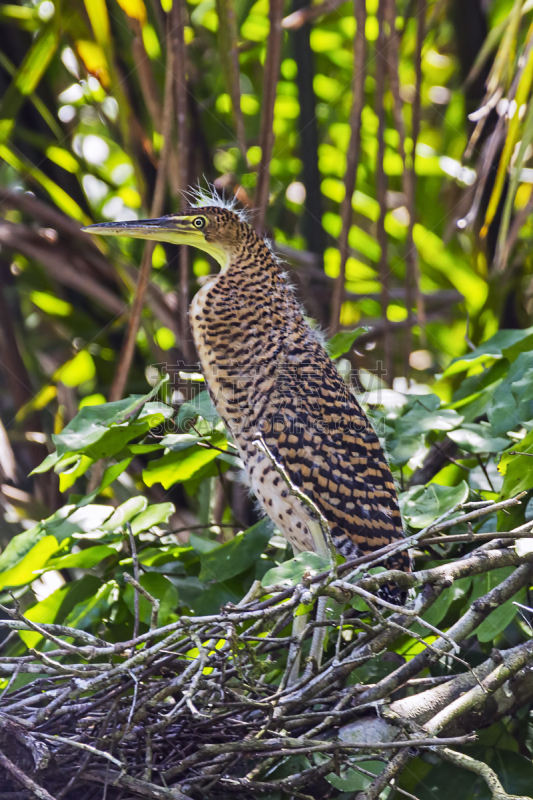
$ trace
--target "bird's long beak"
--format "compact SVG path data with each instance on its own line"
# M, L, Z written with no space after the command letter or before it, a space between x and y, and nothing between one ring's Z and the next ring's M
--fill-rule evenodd
M193 229L190 217L181 217L177 215L170 215L154 219L123 221L92 224L81 229L86 232L106 236L126 236L132 238L137 238L164 241L180 244L195 244L204 239L202 231Z
M228 255L223 247L215 243L207 241L203 229L196 228L194 222L200 215L181 215L169 215L154 219L101 223L86 226L82 230L89 233L108 236L123 236L148 240L161 241L179 245L188 245L197 247L212 256L224 268L228 263Z

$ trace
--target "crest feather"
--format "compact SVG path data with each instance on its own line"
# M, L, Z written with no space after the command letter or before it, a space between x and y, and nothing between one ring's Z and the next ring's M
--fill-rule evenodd
M199 181L196 187L192 187L182 193L192 207L222 207L236 214L243 222L249 222L249 210L239 207L239 202L235 195L228 198L219 193L215 185L207 182L205 186L201 186Z

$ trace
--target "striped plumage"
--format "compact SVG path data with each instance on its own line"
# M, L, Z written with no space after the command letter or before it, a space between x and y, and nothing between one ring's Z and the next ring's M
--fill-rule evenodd
M213 402L238 446L252 488L261 505L296 551L314 550L309 510L290 493L267 456L259 451L254 441L260 432L271 454L285 467L294 485L302 489L317 505L328 522L336 549L347 559L367 553L404 536L394 483L381 446L363 410L344 382L316 334L309 327L282 270L266 243L229 209L208 207L183 212L209 216L212 233L206 232L206 239L224 240L229 263L201 287L191 305L190 320L200 361ZM411 565L406 550L391 558L386 566L409 570Z
M221 272L208 278L191 303L190 319L197 350L213 402L233 437L245 465L251 486L262 506L296 551L311 550L328 552L314 514L287 487L272 464L272 459L256 447L259 434L272 457L284 467L292 483L312 499L327 521L336 550L348 558L364 555L404 536L393 480L380 443L360 406L340 376L316 334L309 327L280 266L265 243L239 215L215 202L157 219L107 223L90 226L91 232L106 235L121 235L195 246L209 253L221 264ZM404 549L388 559L385 566L410 570L409 555ZM403 593L390 589L382 593L402 602Z

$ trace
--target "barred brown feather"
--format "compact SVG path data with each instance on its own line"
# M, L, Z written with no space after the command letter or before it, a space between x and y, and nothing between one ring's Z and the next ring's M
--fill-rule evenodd
M209 220L205 241L222 241L229 260L219 273L210 277L194 298L190 312L193 335L212 400L237 444L253 490L262 506L296 551L314 550L311 512L289 491L266 455L259 451L254 441L261 434L271 454L284 466L292 482L312 499L329 523L336 550L348 558L366 554L404 536L394 483L379 440L358 402L344 382L316 334L310 328L280 266L266 243L230 209L209 207L182 212L206 215ZM385 566L410 571L410 557L405 550L390 558Z

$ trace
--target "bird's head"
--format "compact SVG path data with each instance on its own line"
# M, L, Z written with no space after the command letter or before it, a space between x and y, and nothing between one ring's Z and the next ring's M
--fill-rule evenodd
M187 208L177 214L173 214L154 219L92 224L82 229L86 232L109 236L123 236L195 246L211 255L224 267L250 237L256 236L249 225L240 218L238 214L227 208L215 206L208 206L197 208Z

